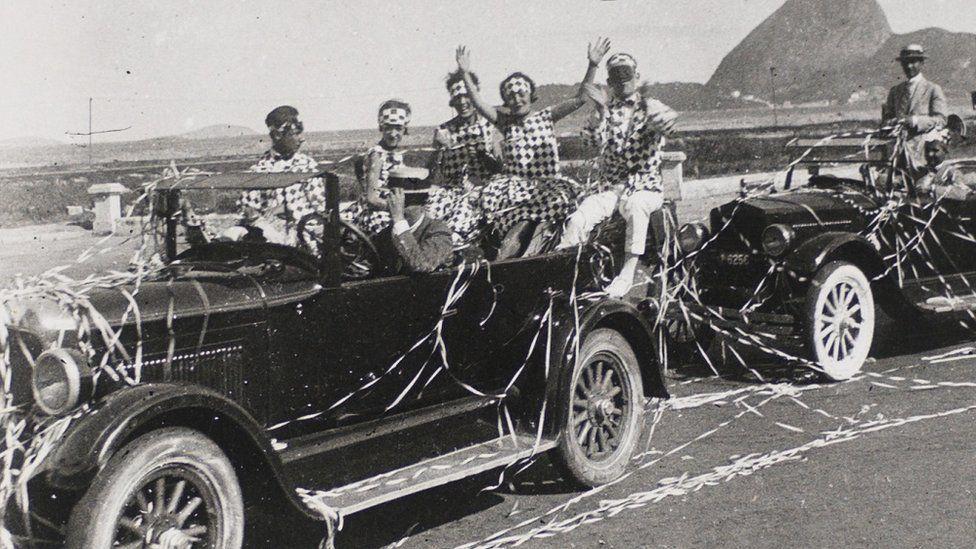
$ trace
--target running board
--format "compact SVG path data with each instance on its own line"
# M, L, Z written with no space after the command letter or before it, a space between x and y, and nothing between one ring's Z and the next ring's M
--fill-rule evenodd
M943 296L932 297L923 302L916 304L920 309L937 313L941 313L959 311L969 311L976 310L976 294L973 295L949 297Z
M557 445L556 440L544 439L537 441L535 437L527 435L516 435L503 437L461 449L402 468L327 491L299 488L298 491L303 500L314 499L339 512L342 517L419 492L513 463L551 449Z

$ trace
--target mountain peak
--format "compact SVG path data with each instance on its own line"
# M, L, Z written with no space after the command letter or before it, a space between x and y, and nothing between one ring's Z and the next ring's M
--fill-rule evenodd
M737 92L770 98L770 68L774 70L777 91L787 97L809 85L809 75L828 72L840 66L851 65L868 59L893 35L886 16L876 0L788 0L757 27L724 58L707 85L711 92L724 96Z

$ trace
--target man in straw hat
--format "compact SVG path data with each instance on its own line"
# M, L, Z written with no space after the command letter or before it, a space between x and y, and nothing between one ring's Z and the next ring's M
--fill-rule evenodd
M925 79L921 71L927 57L921 45L911 44L901 50L900 55L896 60L900 62L907 79L892 87L882 108L882 119L885 126L900 124L907 129L909 141L906 145L910 153L909 158L918 166L923 166L922 141L916 137L945 126L947 118L947 103L945 95L940 86Z
M584 139L600 149L600 170L593 193L585 199L567 221L559 248L578 246L587 240L594 227L618 210L626 221L625 251L626 256L620 272L606 290L611 297L623 297L633 288L640 255L644 255L650 215L663 206L663 192L661 173L661 153L666 137L673 132L677 113L662 103L651 98L640 88L636 61L630 54L618 53L607 60L609 96L605 90L590 84L583 84L583 92L595 105L595 115L583 133Z

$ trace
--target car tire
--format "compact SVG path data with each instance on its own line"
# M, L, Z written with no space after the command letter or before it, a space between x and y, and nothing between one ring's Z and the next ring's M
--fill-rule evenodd
M219 549L239 549L243 542L244 511L242 494L233 466L220 448L202 433L186 428L167 428L153 431L134 440L115 453L95 478L85 494L72 511L67 530L66 547L70 549L105 549L144 542L144 546L182 546L179 540L185 536L196 537L204 546Z
M638 360L627 340L615 330L600 328L588 334L580 350L580 360L574 361L572 373L561 387L559 405L562 409L558 444L553 453L554 461L568 479L585 486L592 487L608 483L618 478L624 473L639 442L643 420L644 394Z
M840 381L849 379L860 372L871 348L875 326L875 306L870 282L861 269L850 263L842 261L833 261L823 266L816 274L807 292L806 305L806 326L807 338L813 357L822 376L831 381Z

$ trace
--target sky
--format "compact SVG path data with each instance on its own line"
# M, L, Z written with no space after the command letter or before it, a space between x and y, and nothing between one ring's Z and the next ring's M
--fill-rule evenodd
M309 131L373 127L378 103L396 96L413 104L415 124L435 124L451 117L442 80L455 66L454 47L464 43L471 49L473 70L481 77L488 99L498 101L497 84L509 71L523 70L540 83L574 83L585 72L587 43L599 36L610 36L614 51L628 51L637 58L643 78L652 81L706 81L728 51L782 4L784 0L464 0L343 0L301 1L235 0L142 2L94 0L2 0L0 18L0 140L28 136L68 140L64 132L88 129L88 97L93 97L94 130L132 126L126 131L99 139L135 139L181 133L214 124L236 124L262 131L264 115L277 104L296 105ZM953 31L976 32L975 0L880 0L895 33L936 26Z

